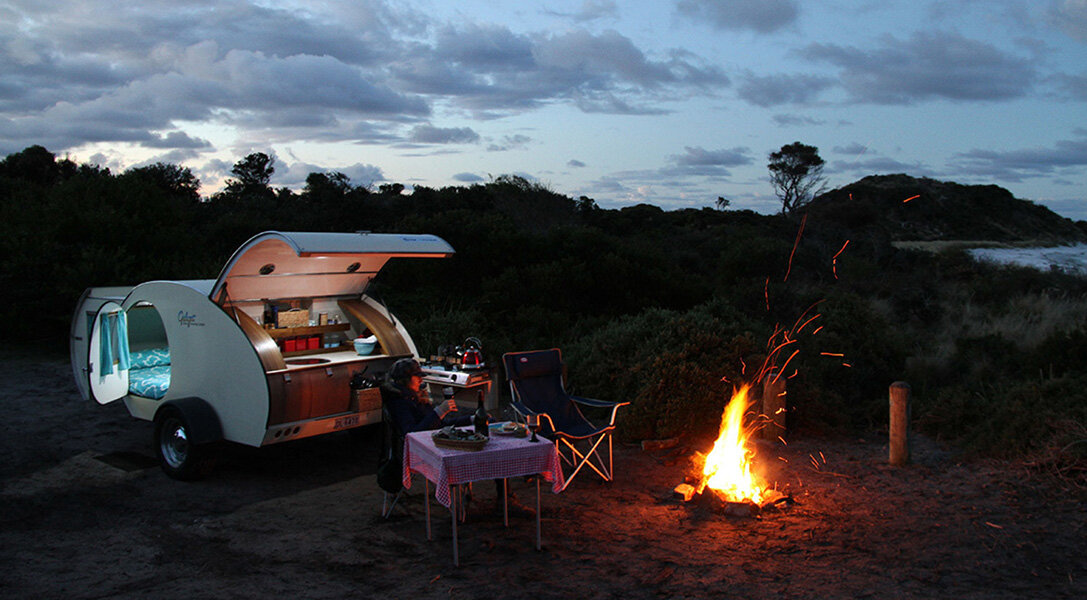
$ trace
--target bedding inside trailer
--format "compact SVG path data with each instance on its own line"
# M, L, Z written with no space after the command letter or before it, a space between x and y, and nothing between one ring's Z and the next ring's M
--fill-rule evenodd
M154 399L163 399L170 387L170 351L167 337L161 316L154 306L143 301L126 311L128 326L129 368L129 392L142 397Z

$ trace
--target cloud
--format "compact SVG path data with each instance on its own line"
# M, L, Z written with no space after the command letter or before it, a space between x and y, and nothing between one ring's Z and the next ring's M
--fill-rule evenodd
M320 6L308 11L267 8L243 2L186 5L183 11L163 0L149 0L134 5L90 0L78 4L24 3L6 13L9 23L0 26L0 54L0 150L17 149L28 143L49 144L49 148L64 149L92 142L136 142L153 148L183 140L164 138L160 132L174 130L178 121L213 122L245 129L290 128L292 139L313 139L337 131L346 132L361 120L417 119L429 115L430 105L421 97L389 87L384 70L388 57L400 55L404 41L395 41L386 23L392 13L378 2L363 0L337 12L335 20L319 14Z
M872 157L861 160L843 161L833 161L828 164L828 171L835 173L851 173L860 175L907 173L916 176L931 176L936 174L930 168L919 162L907 163L887 157Z
M739 97L752 104L763 107L769 107L788 103L799 104L811 102L821 92L831 87L836 81L832 78L805 74L789 75L782 74L765 76L758 76L749 72L744 77L738 88Z
M14 152L34 143L62 150L98 142L128 142L152 147L197 143L167 136L188 121L230 127L246 140L372 143L403 142L404 124L426 122L435 104L490 120L560 102L593 113L648 115L666 113L661 103L710 94L730 83L720 68L687 51L665 50L649 54L617 31L516 32L507 26L463 22L444 26L407 5L376 0L308 5L304 11L261 2L189 3L182 10L165 0L149 0L136 4L88 0L79 4L22 3L7 10L0 32L0 151ZM409 128L411 141L434 143L474 141L471 132ZM573 18L595 20L617 14L616 1L587 0Z
M1050 80L1054 83L1061 94L1071 100L1079 102L1087 101L1087 75L1077 75L1059 74L1051 77Z
M211 144L206 140L199 138L194 138L181 131L172 131L164 136L156 135L142 143L145 147L154 148L189 149L210 148Z
M1058 28L1072 38L1081 42L1087 42L1087 3L1083 0L1063 0L1049 4L1046 16L1050 24Z
M1080 130L1080 139L1058 140L1049 148L1032 148L1000 151L985 149L975 149L954 155L951 162L954 167L962 172L977 176L990 177L1009 182L1019 182L1029 178L1049 175L1061 170L1087 168L1087 136Z
M503 137L500 143L493 143L487 146L487 150L491 152L499 152L525 148L533 139L522 134L516 134L514 135L508 135Z
M760 33L771 33L793 24L798 18L799 9L796 0L735 0L728 2L717 0L679 0L677 7L679 14L698 22L707 22L718 28L732 30L750 30Z
M868 146L857 142L853 142L843 146L836 146L831 149L831 151L837 154L856 156L863 154L876 154Z
M678 171L688 175L701 175L721 177L731 175L727 168L747 165L753 163L749 148L743 147L737 147L730 149L707 150L701 147L693 147L687 146L683 154L669 156L668 161L672 171ZM665 169L666 173L670 169Z
M854 101L879 104L908 104L919 101L937 99L976 101L1008 100L1024 96L1031 90L1037 78L1034 64L1029 60L1009 54L990 44L969 39L957 33L917 32L905 41L890 35L881 37L879 47L869 50L833 44L812 44L796 53L801 58L838 67L841 84Z
M432 144L468 144L478 142L480 137L471 127L455 128L441 128L426 124L415 126L408 137L410 142Z
M297 107L346 111L370 118L397 115L425 116L430 112L426 101L416 96L406 95L396 91L366 72L329 56L295 55L281 58L251 51L232 50L220 61L207 65L208 83L219 86L219 102L227 108L261 109L273 111Z
M271 184L277 187L282 186L297 190L304 188L308 176L312 173L331 173L338 172L346 175L353 186L370 187L374 182L387 181L381 168L373 165L359 163L331 169L326 166L321 166L301 161L289 163L277 161L274 166L276 170L272 177Z
M573 30L557 34L547 33L521 34L499 25L467 24L440 28L432 45L418 45L410 56L392 63L389 68L403 90L424 94L440 94L455 104L479 112L520 112L556 102L572 102L584 111L623 114L659 114L663 110L646 104L668 98L687 99L693 93L706 93L729 84L728 79L718 67L706 64L690 53L672 52L661 58L648 57L628 38L614 31L592 33L585 30Z
M567 166L573 168L582 168L587 166L586 163L576 159L572 159L567 162Z
M457 181L464 183L479 183L484 181L483 177L473 173L465 172L454 174L453 179Z
M825 121L802 115L784 114L777 114L772 117L773 122L780 127L813 126L824 125Z
M541 12L546 15L572 20L578 23L588 22L605 19L614 19L618 17L618 10L614 0L583 0L581 7L575 11L568 12L545 9Z

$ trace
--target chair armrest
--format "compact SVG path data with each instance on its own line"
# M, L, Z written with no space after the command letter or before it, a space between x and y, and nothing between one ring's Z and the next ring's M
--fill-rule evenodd
M516 413L522 417L533 414L538 414L547 419L550 424L552 429L554 429L554 423L550 415L546 413L536 413L530 409L521 402L517 400L512 400L511 403Z
M609 421L609 426L615 424L618 408L630 404L630 402L614 402L575 396L570 395L570 399L580 404L591 407L598 408L611 408L611 415Z
M574 401L587 406L602 408L610 408L614 406L623 406L629 404L629 402L614 402L576 396L571 395L570 398Z
M526 407L523 403L516 399L512 399L510 404L515 410L518 415L522 417L529 414L535 414L531 410Z

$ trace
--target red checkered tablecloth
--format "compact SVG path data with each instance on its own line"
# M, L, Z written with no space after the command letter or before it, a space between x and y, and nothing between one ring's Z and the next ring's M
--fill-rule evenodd
M411 472L417 472L436 484L435 497L445 508L451 504L450 485L454 485L489 479L499 479L536 474L540 474L548 481L553 482L552 491L558 494L563 488L564 479L557 447L550 441L541 437L537 442L532 442L527 438L493 435L481 450L465 450L436 446L432 437L433 431L412 432L405 437L403 480L404 488L411 488Z

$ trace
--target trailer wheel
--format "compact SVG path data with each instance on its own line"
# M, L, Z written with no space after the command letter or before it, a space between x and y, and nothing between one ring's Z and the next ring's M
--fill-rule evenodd
M154 431L154 445L163 471L172 478L185 481L200 479L210 473L215 463L215 458L212 452L211 444L201 444L191 441L192 431L188 420L182 411L174 407L166 407L156 415Z

